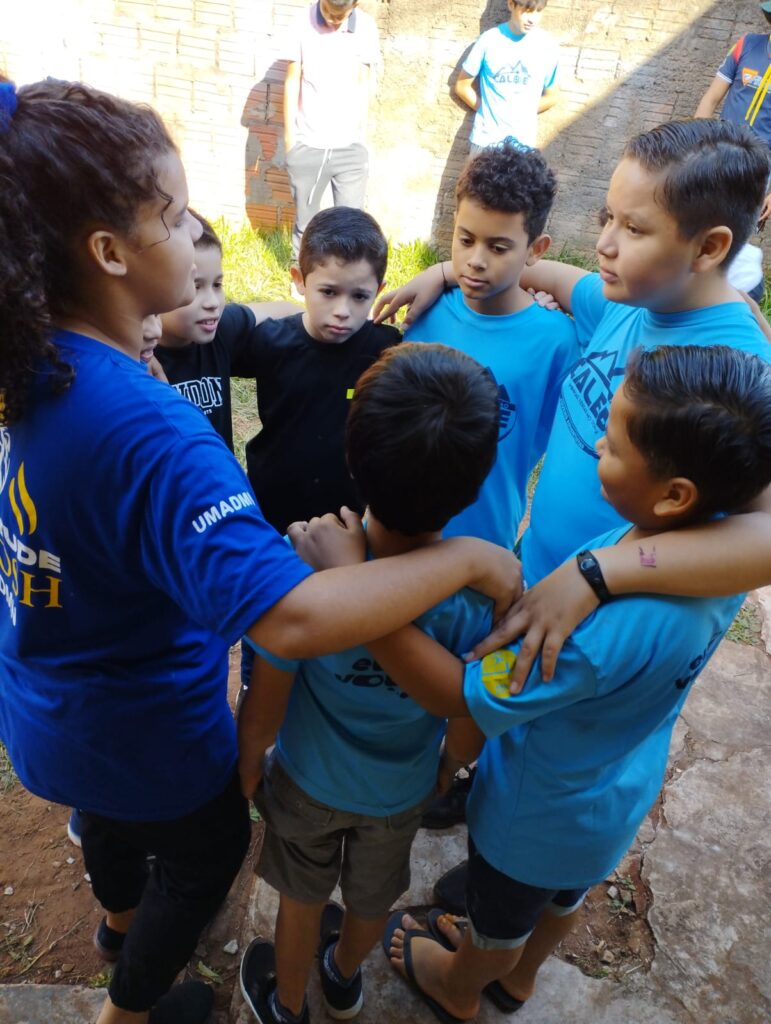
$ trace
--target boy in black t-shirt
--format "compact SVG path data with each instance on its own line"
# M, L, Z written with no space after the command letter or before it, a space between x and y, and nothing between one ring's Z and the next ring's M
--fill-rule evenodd
M364 510L344 458L344 434L349 405L358 377L376 361L382 351L402 340L397 329L366 319L383 282L387 260L387 243L376 221L369 214L354 208L339 207L318 212L305 229L299 255L299 267L291 269L294 283L306 302L303 314L265 320L254 333L261 340L255 345L258 406L262 429L246 446L247 473L265 518L282 534L291 522L337 510L344 504L360 512Z
M285 316L297 311L297 305L287 302L271 302L248 304L226 303L223 288L222 245L212 227L203 217L191 211L204 229L195 246L196 276L196 295L192 303L162 316L162 335L155 354L170 384L204 413L231 450L233 446L230 389L230 376L254 378L256 374L255 329L265 318Z

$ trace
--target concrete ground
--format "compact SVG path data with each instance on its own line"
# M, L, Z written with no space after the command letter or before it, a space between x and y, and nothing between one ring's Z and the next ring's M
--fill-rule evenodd
M656 827L647 821L637 839L643 851L643 878L654 894L648 918L657 950L649 973L637 971L621 981L585 977L578 968L553 957L543 968L537 993L516 1017L517 1024L767 1024L771 1021L770 914L771 800L771 590L764 593L766 651L725 641L697 684L676 727L671 754L672 774L664 789L662 814ZM103 994L61 986L5 986L0 989L0 1024L72 1024L94 1020ZM358 1020L363 1024L390 1024L399 1021L430 1024L435 1018L390 967L378 947L365 964L365 1003ZM413 859L413 887L401 902L405 908L430 904L434 879L464 856L465 838L461 827L442 833L420 832ZM276 906L276 894L256 878L241 948L256 934L271 936ZM236 990L228 1024L248 1024L254 1019ZM317 979L313 977L309 996L313 1021L329 1020L321 1005ZM485 1001L478 1021L495 1024L506 1018Z

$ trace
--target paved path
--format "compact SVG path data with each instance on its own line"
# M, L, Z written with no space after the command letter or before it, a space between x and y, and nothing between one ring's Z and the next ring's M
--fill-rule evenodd
M638 838L643 851L643 877L654 895L649 920L657 949L650 972L637 972L620 982L587 978L575 967L553 957L542 971L538 992L516 1017L516 1024L769 1024L771 1017L770 927L771 792L771 594L766 594L768 605L766 638L770 653L725 641L698 682L676 727L671 756L672 774L664 789L662 813L657 827L647 821ZM0 986L0 1024L81 1024L94 1019L102 994L60 986ZM430 1024L435 1018L393 972L378 948L365 965L365 1005L358 1019L363 1024ZM414 884L402 902L405 907L430 904L432 883L442 871L462 859L465 842L462 827L443 833L420 832L414 859ZM257 879L242 939L244 943L255 934L271 935L276 906L276 895ZM230 1016L230 1024L248 1024L253 1020L236 991ZM313 1021L329 1020L320 1006L318 984L314 977L310 995ZM483 1024L501 1024L506 1018L486 1002L478 1019Z

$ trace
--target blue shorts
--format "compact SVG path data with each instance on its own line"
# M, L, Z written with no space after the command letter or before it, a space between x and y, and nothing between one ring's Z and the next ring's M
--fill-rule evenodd
M556 916L565 916L578 908L586 895L587 889L565 889L541 888L517 881L497 870L484 859L469 836L469 854L466 905L473 945L477 948L487 950L515 949L524 944L532 932L541 914L545 911Z

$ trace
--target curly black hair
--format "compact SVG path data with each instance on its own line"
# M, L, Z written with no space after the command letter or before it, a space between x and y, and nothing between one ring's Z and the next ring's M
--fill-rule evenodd
M467 163L456 185L456 199L459 206L462 199L469 199L490 210L508 213L522 213L529 243L542 234L556 194L557 186L555 175L548 166L539 151L524 147L513 141L507 141L486 148Z
M16 109L0 139L0 423L18 422L23 416L29 389L36 375L45 373L54 392L66 390L74 377L74 369L64 362L51 338L53 319L65 313L79 291L75 248L93 224L106 224L130 236L140 204L160 197L171 200L159 187L155 166L160 157L176 148L156 112L76 83L48 79L18 89Z

